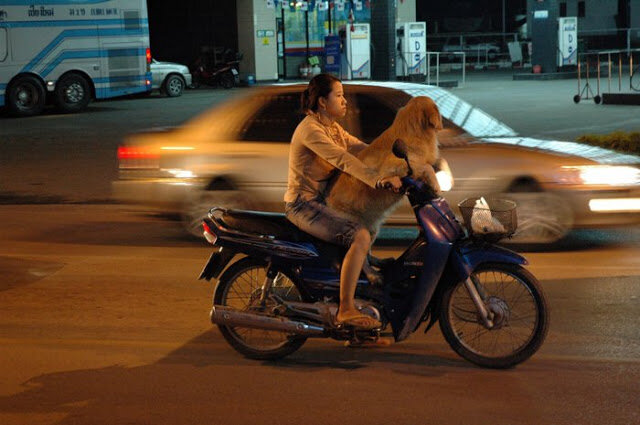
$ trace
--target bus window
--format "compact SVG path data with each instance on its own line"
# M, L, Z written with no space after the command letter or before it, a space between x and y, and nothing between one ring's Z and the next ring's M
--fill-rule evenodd
M7 30L4 28L0 28L0 62L2 62L6 60L8 52L7 45Z

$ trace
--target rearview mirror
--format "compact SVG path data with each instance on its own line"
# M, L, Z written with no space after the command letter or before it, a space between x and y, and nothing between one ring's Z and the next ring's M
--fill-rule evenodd
M393 154L397 157L403 159L407 160L407 147L406 143L402 140L400 139L396 139L393 144L392 149Z

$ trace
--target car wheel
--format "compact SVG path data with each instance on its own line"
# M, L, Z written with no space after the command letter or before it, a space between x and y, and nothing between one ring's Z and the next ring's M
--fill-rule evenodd
M43 109L45 105L45 89L39 80L32 76L26 75L19 78L12 83L7 90L7 106L12 114L18 116L33 116L39 114Z
M517 203L517 230L512 238L503 242L519 244L551 244L561 239L571 230L573 223L573 213L566 200L555 194L544 192L511 192L505 196Z
M216 206L232 209L255 209L255 203L249 200L246 192L235 190L199 190L188 197L184 205L182 216L182 223L188 233L199 238L203 238L202 222L207 216L210 209Z
M165 80L163 85L164 87L163 91L170 97L178 97L182 95L185 85L184 81L179 76L175 75L169 75Z
M64 76L57 82L54 95L54 101L59 111L66 113L72 113L81 111L87 106L91 99L91 93L89 84L85 78L81 75L72 73Z

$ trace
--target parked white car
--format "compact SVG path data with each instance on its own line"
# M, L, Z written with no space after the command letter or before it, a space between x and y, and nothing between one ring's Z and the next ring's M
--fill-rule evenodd
M151 65L152 79L152 89L158 89L163 93L170 97L177 97L183 94L184 89L192 85L192 77L187 66L176 63L168 62L163 62L152 59Z

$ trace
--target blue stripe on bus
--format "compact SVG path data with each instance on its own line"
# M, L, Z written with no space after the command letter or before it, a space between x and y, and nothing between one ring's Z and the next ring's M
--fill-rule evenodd
M4 95L0 95L0 106L4 106L5 100L4 102L5 97Z
M21 0L0 0L0 5L4 6L35 5L48 5L52 4L57 5L77 5L86 4L105 3L110 0Z
M97 78L93 79L95 84L112 83L122 82L135 81L146 81L146 75L132 75L130 76L125 76L109 77Z
M27 72L32 70L42 59L67 38L74 37L85 37L106 36L133 35L144 35L142 30L127 31L117 28L94 29L82 29L64 30L55 38L22 69L21 72Z
M66 27L71 26L84 26L97 25L101 26L106 25L122 25L126 23L136 23L140 22L144 28L148 28L148 18L132 19L125 19L117 18L115 19L94 19L78 20L36 21L22 21L8 22L0 21L0 27L53 27L62 26Z
M63 51L53 60L49 64L40 75L43 79L50 73L63 61L68 59L89 58L109 57L130 56L146 56L146 49L142 48L133 48L131 49L94 50L87 50Z

